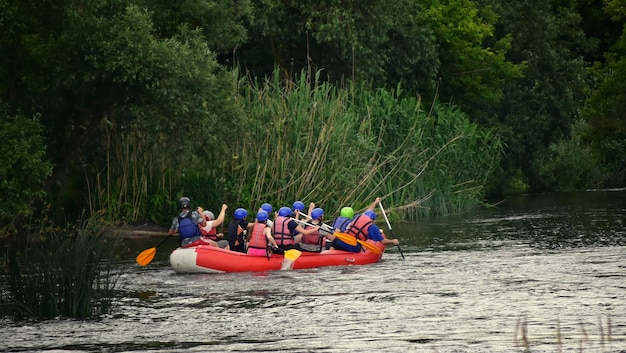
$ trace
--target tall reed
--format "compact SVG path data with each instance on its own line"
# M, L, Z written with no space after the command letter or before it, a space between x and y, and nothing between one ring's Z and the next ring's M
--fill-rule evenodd
M242 103L249 118L247 133L232 137L205 164L209 170L223 171L223 179L213 182L199 173L195 176L224 199L254 210L263 202L269 202L277 206L290 205L294 200L313 201L325 208L328 214L335 214L345 204L361 209L377 196L389 197L387 204L397 206L403 218L414 218L419 215L455 213L470 209L480 202L482 188L499 161L501 150L500 140L491 131L482 129L472 123L453 105L435 103L431 110L425 112L419 99L404 96L400 86L394 91L358 86L342 89L302 74L294 82L281 80L278 71L272 78L263 82L244 82L241 87Z
M93 212L104 209L109 219L133 221L145 219L166 224L176 210L175 203L179 196L191 196L193 204L217 211L221 203L255 210L264 202L270 202L277 208L297 200L312 201L324 208L328 215L334 215L346 204L361 210L377 196L384 196L393 216L411 220L424 216L463 212L479 204L485 188L503 152L500 140L492 131L478 127L453 105L435 102L425 108L419 98L407 96L400 86L395 89L376 89L363 84L342 88L319 80L319 74L310 77L306 72L286 80L277 69L273 76L265 80L233 79L233 105L240 108L244 118L229 126L229 132L219 138L212 133L225 130L208 127L206 140L195 132L187 149L185 143L168 146L168 132L150 125L149 120L137 121L131 129L121 131L112 126L106 127L109 146L103 159L106 163L97 163L85 171Z
M21 239L8 239L2 277L7 281L3 281L0 299L0 314L21 317L31 317L50 318L60 316L83 318L109 312L113 299L117 277L112 270L112 262L117 253L119 243L114 237L110 237L103 223L95 217L79 222L71 228L63 229L50 225L38 229L32 228L20 232Z

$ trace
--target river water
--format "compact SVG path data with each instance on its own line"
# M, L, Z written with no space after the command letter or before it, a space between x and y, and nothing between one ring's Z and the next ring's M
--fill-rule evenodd
M174 242L160 248L154 261L145 268L136 267L133 256L119 263L121 299L116 303L113 313L97 320L81 321L62 319L31 323L3 321L0 333L0 351L87 352L456 352L626 352L626 191L536 195L511 198L495 207L458 216L393 225L393 232L402 242L403 260L396 248L389 248L380 263L374 265L263 273L188 275L177 275L169 268L168 255ZM140 251L157 243L160 239L149 239L133 245Z

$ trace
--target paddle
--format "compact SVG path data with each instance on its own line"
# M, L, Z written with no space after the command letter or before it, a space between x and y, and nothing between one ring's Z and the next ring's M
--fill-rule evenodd
M372 244L365 241L360 240L349 234L345 233L334 233L335 237L336 237L347 244L353 246L357 244L357 243L364 247L365 248L377 254L382 254L382 252L379 248Z
M396 238L394 234L391 226L387 216L384 209L381 200L379 203L379 206L382 212L385 219L387 225L393 238ZM399 244L396 245L402 257L402 259L406 259L405 258Z
M290 261L294 261L300 257L302 253L302 252L296 249L290 249L284 251L284 257L285 259Z
M289 270L293 268L294 261L299 258L302 253L302 252L296 249L291 249L289 250L285 250L283 254L284 258L281 264L281 270Z
M351 235L346 233L337 232L333 234L334 236L350 246L354 246L358 244L371 251L380 255L382 252L379 248L372 244L361 240ZM292 218L294 220L301 223L311 226L316 226L316 225L309 223L305 221L299 220ZM329 226L322 223L321 226L323 229L325 225L327 227L331 230L333 229Z
M294 218L290 218L293 220L299 223L314 227L319 225L322 230L323 231L327 233L331 233L337 237L337 234L342 234L345 236L339 236L338 238L349 245L353 246L357 245L357 239L354 237L348 234L344 233L333 233L334 229L330 226L326 224L322 223L316 225L305 221L303 220L299 220Z
M147 249L143 251L136 257L136 261L139 265L144 266L148 265L153 259L156 253L156 249L160 246L172 236L168 235L165 238L154 247Z

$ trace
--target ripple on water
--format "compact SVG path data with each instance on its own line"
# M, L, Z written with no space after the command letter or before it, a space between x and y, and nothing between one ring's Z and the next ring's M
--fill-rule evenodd
M166 253L145 268L134 267L129 261L120 280L121 299L116 303L115 312L99 320L81 321L60 319L41 322L15 322L4 319L0 333L0 351L211 352L271 351L276 352L411 352L520 352L529 347L532 352L621 352L626 346L626 306L623 299L626 287L626 234L617 221L624 218L624 206L616 207L612 212L601 207L606 201L581 205L551 204L528 198L521 209L490 210L460 217L414 224L413 235L402 238L405 261L392 247L376 265L253 274L175 275L168 266ZM399 234L412 234L401 225L394 231ZM611 202L625 203L620 199Z

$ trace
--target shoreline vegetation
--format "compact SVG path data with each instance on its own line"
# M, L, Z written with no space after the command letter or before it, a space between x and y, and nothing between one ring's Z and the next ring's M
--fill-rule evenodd
M329 214L336 214L341 207L349 205L358 210L376 196L383 195L390 205L399 205L390 215L396 219L415 219L420 215L455 213L470 209L481 203L483 187L499 162L502 143L492 131L478 127L452 105L434 105L427 113L417 98L401 98L401 91L375 90L355 86L348 89L340 89L302 74L298 82L284 82L277 73L273 79L259 83L243 82L239 88L249 130L239 131L229 142L212 150L183 148L178 158L187 159L183 170L155 143L159 135L142 134L145 126L138 124L128 133L122 134L103 126L108 143L103 162L83 165L82 178L69 179L65 190L81 191L88 196L88 214L94 214L89 222L55 224L55 219L67 219L68 214L59 214L58 206L45 208L49 217L32 217L32 225L9 230L7 274L10 284L0 300L3 315L43 317L87 317L107 312L114 295L115 277L106 266L113 255L106 237L83 224L145 224L125 233L135 237L162 235L162 229L153 229L151 225L168 226L179 194L193 195L192 204L213 206L218 201L254 209L264 201L275 205L290 204L297 198L323 205ZM43 247L17 241L22 235L37 233ZM81 250L85 243L98 249L95 257L84 257ZM86 272L72 266L75 256L81 260L75 262L94 269ZM80 300L79 309L65 307ZM75 286L86 287L79 293L74 290ZM40 285L40 276L44 276L46 285ZM40 275L32 271L46 268ZM52 192L52 199L63 196ZM91 308L83 307L85 303L91 303Z
M87 289L108 278L97 269L106 264L105 239L87 223L169 225L180 197L188 194L194 203L216 211L222 203L253 210L266 201L278 207L299 200L316 203L335 216L344 205L360 210L378 195L384 199L393 221L457 214L485 205L487 196L513 191L578 190L597 186L620 187L626 181L624 123L610 108L623 100L622 58L615 55L624 39L619 30L625 22L612 0L592 7L609 17L596 18L568 3L529 8L525 2L502 5L491 1L436 3L336 3L337 11L327 11L312 3L259 5L253 2L190 4L114 0L87 4L67 2L8 2L0 17L5 27L0 45L6 55L1 58L0 144L0 190L6 198L0 210L0 236L7 244L2 270L11 285L2 291L2 305L17 300L21 316L55 312L77 300L81 309L63 313L83 318L89 314L83 303L92 302L94 311L106 311L107 305L93 302L91 295L103 288ZM47 288L37 284L37 266L58 270L74 259L94 270L71 279L55 272L43 274ZM614 34L601 40L584 31L583 19ZM526 17L545 32L517 28L520 9L531 11ZM56 293L63 287L85 286L82 299ZM48 247L39 248L26 240L25 234L37 234ZM95 246L97 257L82 256L81 246ZM590 42L602 42L602 49L592 53Z
M116 231L100 218L95 216L78 220L75 225L62 227L47 223L41 227L27 227L19 234L20 239L6 239L2 242L4 246L3 271L0 275L3 279L0 298L0 315L18 318L53 318L57 317L88 318L110 312L112 305L116 298L115 290L120 273L116 273L114 263L124 253L121 239L115 237Z

